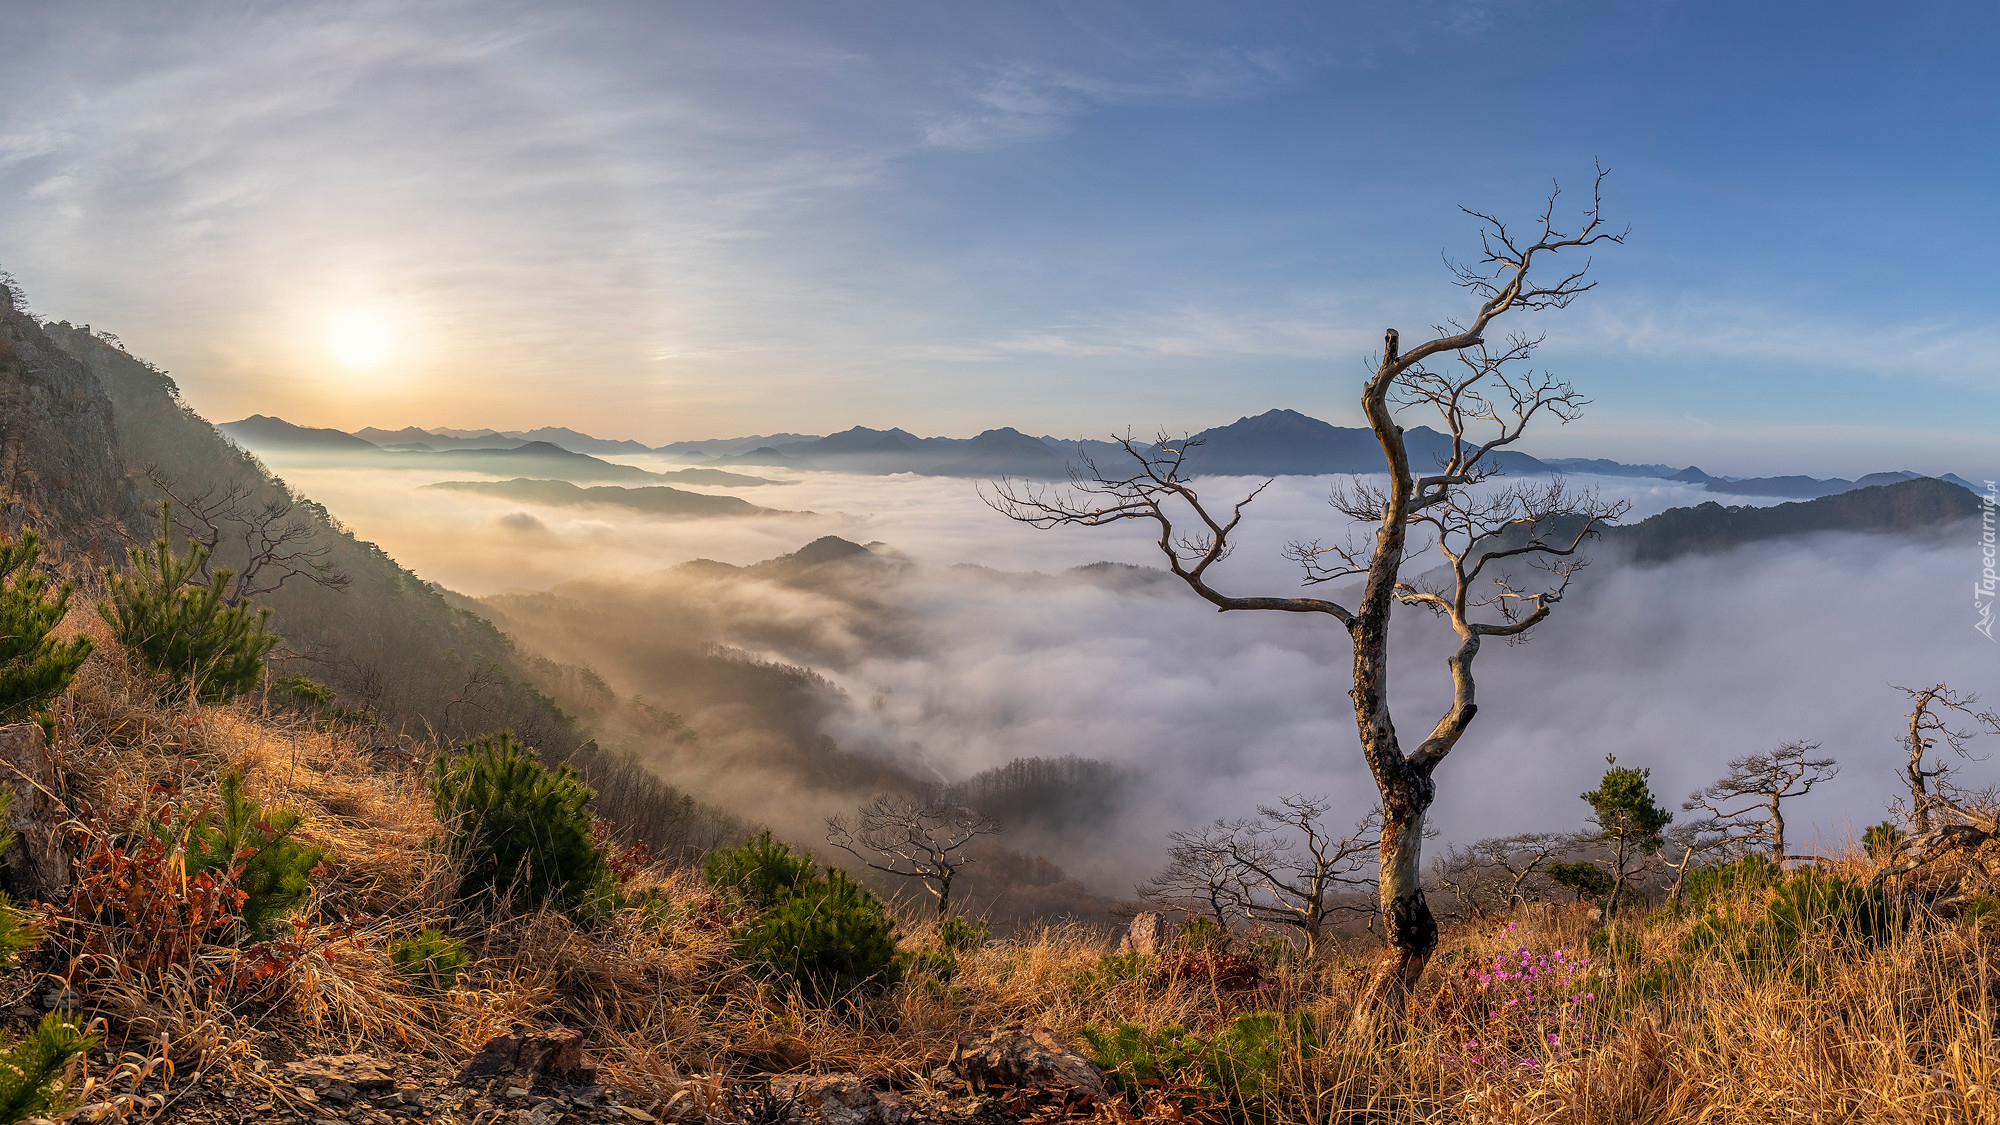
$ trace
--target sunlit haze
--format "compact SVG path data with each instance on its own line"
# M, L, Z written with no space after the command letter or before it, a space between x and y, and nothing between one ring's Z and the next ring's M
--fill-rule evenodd
M1477 248L1464 206L1530 215L1553 179L1578 190L1601 159L1612 219L1633 226L1629 245L1598 257L1599 289L1574 308L1516 326L1549 336L1542 358L1596 400L1582 421L1538 436L1535 452L1700 464L1713 473L1979 472L2000 407L1989 263L1994 245L1996 13L1986 6L1451 4L802 5L0 4L0 257L40 312L109 330L177 376L192 405L218 420L260 412L315 426L567 427L642 442L867 425L965 437L995 425L1063 435L1203 427L1278 406L1356 425L1355 378L1385 326L1412 333L1469 310L1438 259Z

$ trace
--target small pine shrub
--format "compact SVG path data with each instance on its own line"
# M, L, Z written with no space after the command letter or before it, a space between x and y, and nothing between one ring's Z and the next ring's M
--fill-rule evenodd
M766 974L784 980L817 1003L832 1000L865 984L888 986L899 980L905 964L897 955L895 925L884 903L835 867L822 869L808 856L796 854L766 830L739 847L712 852L704 864L704 876L710 887L752 915L732 929L736 955L760 967Z
M2000 899L1986 893L1980 893L1975 895L1961 907L1959 916L1961 922L1975 929L1990 926L2000 919Z
M1797 872L1774 889L1774 895L1765 912L1766 923L1791 943L1817 931L1831 932L1838 939L1874 942L1887 934L1891 916L1880 889L1835 876L1823 876L1811 870Z
M971 921L958 917L947 917L937 920L933 925L933 936L944 949L955 954L971 952L978 949L988 940L990 932L988 923L983 920Z
M1762 853L1753 853L1729 863L1707 865L1691 871L1684 884L1682 901L1684 910L1697 911L1706 910L1713 901L1743 892L1753 892L1770 886L1782 876L1780 870Z
M90 639L80 636L64 643L49 636L64 617L72 591L70 583L62 583L51 597L45 576L33 569L41 551L38 532L24 528L18 539L10 540L0 534L0 725L16 722L43 708L64 691L93 648Z
M506 903L531 909L546 904L580 918L613 899L606 859L596 840L595 821L588 806L595 795L568 764L547 770L532 748L521 745L510 733L503 732L470 741L461 757L435 760L430 784L436 815L448 828L447 850L461 864L460 899L467 903Z
M784 899L812 880L816 866L810 856L795 854L787 844L776 840L767 829L752 837L741 847L715 850L704 861L702 874L712 889L752 910L761 911Z
M267 809L243 792L241 775L231 772L220 778L218 809L200 813L179 829L185 838L186 866L191 876L212 871L227 877L240 897L239 913L246 933L253 938L265 938L310 894L312 877L323 859L324 851L291 838L304 819L295 809Z
M1863 847L1867 854L1878 862L1886 862L1903 841L1904 833L1900 826L1891 821L1885 821L1865 829L1863 836Z
M762 967L767 974L787 981L815 1003L827 1003L865 984L890 986L900 978L896 927L883 902L836 868L828 868L823 875L803 885L734 931L736 955Z
M1177 1119L1197 1119L1217 1101L1226 1099L1237 1118L1250 1121L1274 1120L1282 1114L1272 1097L1284 1085L1277 1077L1287 1061L1306 1057L1319 1050L1323 1038L1311 1012L1282 1013L1260 1011L1241 1013L1207 1038L1176 1024L1149 1033L1142 1024L1123 1022L1111 1026L1089 1025L1079 1031L1088 1055L1126 1094L1142 1104L1164 1102Z
M98 608L120 645L132 653L149 673L166 678L165 695L191 689L202 702L222 702L254 687L263 673L263 659L280 641L268 628L270 609L227 604L226 592L230 571L218 568L205 584L196 579L209 558L206 548L192 542L185 556L175 552L163 507L161 534L148 547L129 550L130 574L107 568L105 575L110 601Z
M282 696L287 696L302 704L331 709L337 697L334 691L303 674L295 674L270 681L270 688Z
M469 963L470 957L463 942L450 937L435 929L427 928L416 934L393 940L389 946L389 958L395 968L423 990L441 994L457 986L461 970Z
M30 916L14 908L9 897L0 892L0 965L11 963L15 957L38 944L43 936L42 932ZM6 815L17 796L16 790L0 788L0 852L4 852L15 840L15 834L5 829Z
M1548 875L1551 881L1570 890L1575 894L1577 901L1601 899L1614 889L1615 879L1595 863L1586 861L1552 864L1548 869Z
M84 1034L62 1013L52 1012L45 1016L35 1030L11 1044L0 1041L0 1122L17 1122L27 1118L43 1116L59 1108L59 1096L54 1087L74 1059L98 1045L98 1036Z
M1152 975L1151 959L1148 955L1136 952L1104 954L1093 969L1082 974L1081 984L1087 988L1108 989L1124 982L1148 980Z
M1228 928L1210 915L1192 915L1184 922L1173 944L1173 948L1193 952L1211 951L1219 952L1228 950L1233 942L1233 936Z

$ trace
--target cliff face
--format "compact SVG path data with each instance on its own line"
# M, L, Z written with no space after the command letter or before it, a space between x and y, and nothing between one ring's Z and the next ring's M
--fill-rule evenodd
M121 459L112 402L99 380L79 361L59 347L33 318L18 310L12 292L0 284L0 498L0 522L11 533L24 523L40 528L45 538L45 559L67 570L116 558L137 513L136 496Z

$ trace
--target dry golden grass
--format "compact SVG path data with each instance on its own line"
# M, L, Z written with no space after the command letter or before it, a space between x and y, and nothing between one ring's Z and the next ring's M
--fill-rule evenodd
M1721 956L1681 952L1693 919L1620 919L1617 927L1638 934L1639 955L1614 970L1600 965L1568 1049L1537 1068L1456 1066L1463 1041L1492 1031L1467 969L1516 948L1583 950L1590 926L1576 910L1545 908L1516 922L1460 925L1449 931L1397 1040L1350 1047L1339 1036L1368 951L1337 952L1322 964L1279 968L1263 992L1229 995L1205 981L1106 971L1103 931L1066 925L962 954L949 986L923 978L825 1010L738 965L701 881L690 872L650 871L638 879L664 907L625 910L586 928L555 914L471 918L452 914L453 871L429 842L439 833L418 777L394 758L377 761L371 739L265 713L254 701L221 707L161 703L106 643L57 709L58 753L72 810L112 816L165 787L200 801L225 769L241 771L253 796L306 811L305 838L328 849L328 872L279 972L251 984L216 984L247 956L235 948L211 948L196 967L143 984L95 977L80 1001L128 1046L198 1055L203 1065L240 1073L258 1057L384 1046L449 1057L517 1023L578 1026L611 1076L691 1115L722 1103L713 1074L844 1069L912 1085L947 1060L960 1032L1018 1019L1066 1030L1124 1022L1211 1032L1250 1007L1313 1014L1326 1031L1319 1046L1279 1059L1263 1109L1273 1121L1334 1122L2000 1122L2000 1044L1995 1043L1996 940L1982 927L1919 913L1878 945L1841 947L1823 934L1806 941L1799 971L1749 975ZM393 968L385 951L391 938L434 924L465 940L474 959L453 992L429 996ZM1617 1000L1622 985L1677 957L1685 971L1645 1000ZM908 925L912 948L929 940L921 923Z

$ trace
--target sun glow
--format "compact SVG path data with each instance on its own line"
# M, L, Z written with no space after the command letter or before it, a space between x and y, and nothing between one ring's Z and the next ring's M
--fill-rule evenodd
M365 311L352 311L334 320L327 336L327 343L335 361L352 370L370 370L382 366L389 358L394 342L388 327L379 316Z

